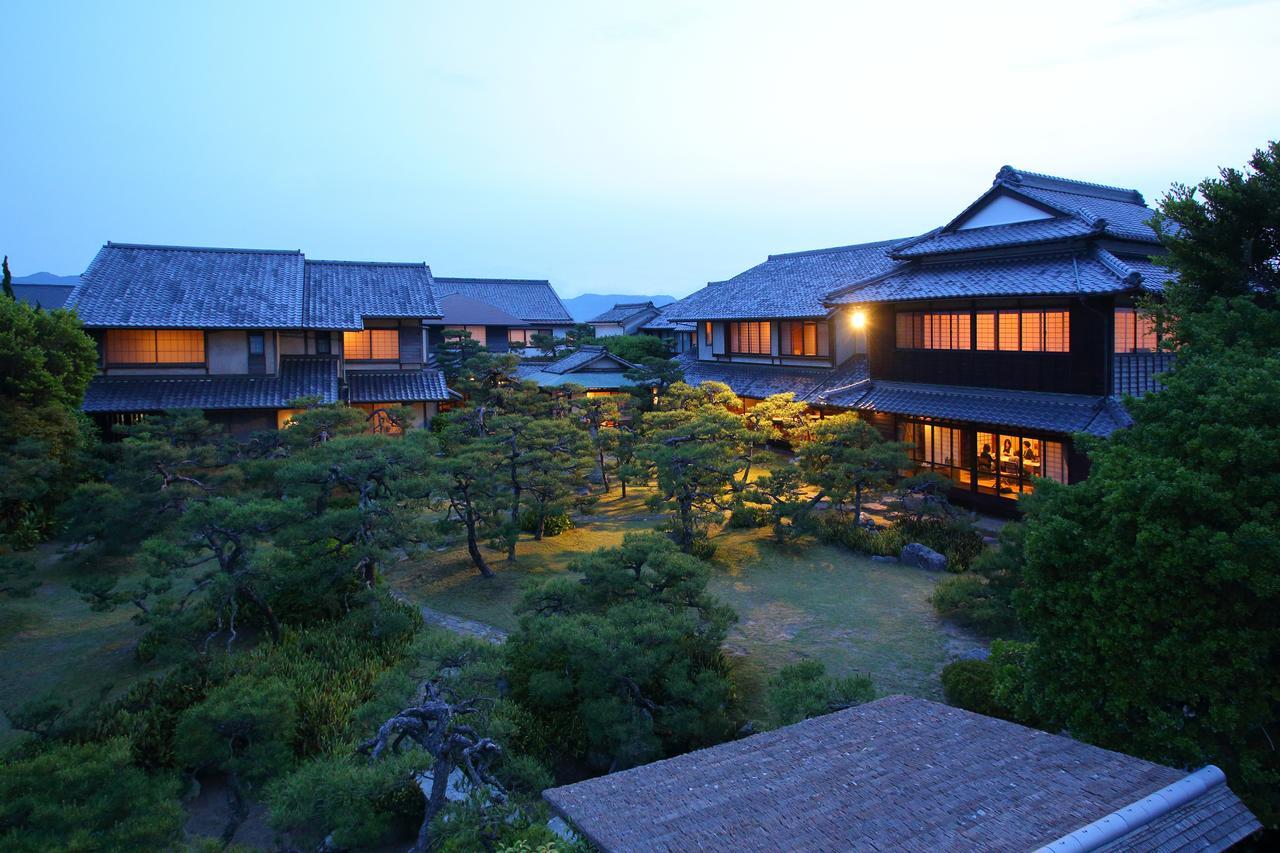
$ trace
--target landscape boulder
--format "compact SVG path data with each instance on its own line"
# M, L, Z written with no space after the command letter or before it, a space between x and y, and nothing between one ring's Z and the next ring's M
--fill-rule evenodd
M945 556L920 543L910 543L903 547L899 557L900 561L904 564L913 566L927 570L941 572L947 570L947 560Z

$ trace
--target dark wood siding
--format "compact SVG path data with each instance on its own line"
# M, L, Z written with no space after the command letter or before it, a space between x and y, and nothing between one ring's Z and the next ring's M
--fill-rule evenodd
M423 360L422 328L402 326L399 330L399 354L401 363L421 364Z
M1070 353L1052 353L955 350L897 349L895 319L898 310L915 311L1009 308L1062 308L1065 304L1028 300L1013 302L1008 300L935 303L905 303L875 307L869 319L868 348L870 371L873 378L910 382L974 386L1051 392L1102 395L1108 392L1110 299L1073 300L1064 306L1070 311Z

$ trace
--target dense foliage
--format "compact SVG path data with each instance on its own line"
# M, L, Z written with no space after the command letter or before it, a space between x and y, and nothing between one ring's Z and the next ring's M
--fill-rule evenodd
M666 344L659 338L651 335L635 334L637 335L619 335L597 338L593 342L604 346L607 351L633 364L639 364L646 358L666 359L669 355Z
M583 579L555 578L530 591L521 605L521 627L506 643L513 696L533 713L540 729L561 755L597 772L624 768L724 740L735 730L731 686L720 647L734 614L705 592L710 569L702 561L680 552L667 538L652 534L628 534L620 547L598 550L573 565Z
M770 708L770 725L785 726L816 716L851 707L873 699L875 694L871 678L865 675L857 675L838 678L827 675L825 667L821 662L812 660L784 666L770 681L766 692Z
M1108 439L1085 445L1093 463L1088 480L1070 487L1045 484L1028 503L1021 587L1013 598L1029 640L1008 666L998 667L996 692L1005 704L1092 742L1183 767L1215 762L1225 770L1233 787L1272 826L1280 819L1280 760L1274 744L1280 713L1280 475L1280 315L1274 302L1279 149L1274 145L1254 158L1252 174L1225 171L1221 180L1202 183L1197 193L1177 188L1161 205L1164 215L1184 229L1169 240L1172 267L1181 275L1162 312L1171 338L1180 344L1174 369L1162 378L1165 390L1129 404L1136 423Z
M65 310L45 311L17 301L11 296L0 296L0 547L27 548L48 534L53 510L68 495L83 474L85 452L95 438L93 427L79 409L98 359L94 342L83 332L73 313Z

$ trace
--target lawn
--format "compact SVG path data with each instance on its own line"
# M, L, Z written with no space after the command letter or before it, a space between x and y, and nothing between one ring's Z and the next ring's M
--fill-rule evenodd
M903 693L935 699L942 698L937 675L948 660L981 643L935 618L928 598L939 576L895 563L876 562L840 548L807 541L796 545L776 546L766 530L725 531L713 537L718 547L710 589L739 613L739 623L731 630L726 647L732 657L749 713L759 713L759 697L769 675L784 664L808 658L822 660L833 674L870 673L880 694ZM509 630L517 626L513 611L523 586L531 580L567 570L572 559L593 549L618 544L626 532L650 530L658 520L635 493L624 502L614 495L601 501L590 519L580 520L576 529L538 543L522 538L514 565L497 552L487 551L496 577L486 580L478 575L460 544L424 559L406 559L388 572L389 582L403 594L430 607Z
M141 677L159 672L159 667L145 667L135 660L134 647L143 630L132 623L130 609L121 608L111 612L94 612L70 586L74 574L60 560L52 546L45 546L36 553L40 562L36 577L44 582L29 598L0 598L0 710L10 710L51 693L74 700L77 708L105 693L116 696ZM0 718L0 750L24 736L12 730L6 718Z

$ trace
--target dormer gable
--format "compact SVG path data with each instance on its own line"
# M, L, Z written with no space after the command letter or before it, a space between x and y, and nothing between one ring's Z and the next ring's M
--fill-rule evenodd
M947 230L962 230L1051 219L1056 215L1040 206L1006 192L996 192L990 194L983 204L965 212L959 219L949 226Z

